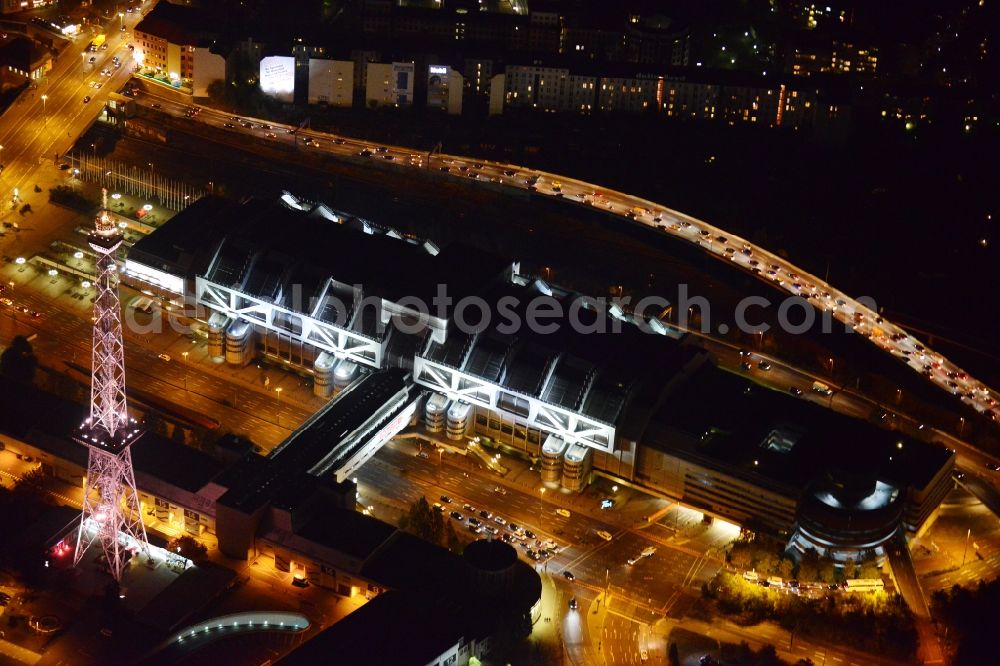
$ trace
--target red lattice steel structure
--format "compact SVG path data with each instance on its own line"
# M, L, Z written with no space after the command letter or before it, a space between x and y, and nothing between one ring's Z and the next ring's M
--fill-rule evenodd
M148 554L148 546L135 484L130 448L143 432L126 411L124 356L115 254L123 239L112 214L108 210L105 189L104 205L88 238L89 245L99 255L94 312L90 415L75 434L75 439L89 449L88 468L84 490L82 517L73 564L78 564L84 554L94 542L100 542L111 574L119 582L131 555L141 551Z

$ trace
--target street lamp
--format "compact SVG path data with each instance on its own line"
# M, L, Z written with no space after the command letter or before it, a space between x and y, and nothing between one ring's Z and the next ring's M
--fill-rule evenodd
M43 104L43 113L44 115L46 104L46 102L48 98L47 94L41 94L40 98Z
M119 10L118 14L120 21L121 28L124 28L124 19L125 13Z
M276 401L279 408L280 408L280 396L283 389L282 387L276 387L275 390L276 396ZM276 418L276 422L280 427L280 413L277 408L275 414Z
M546 489L543 485L539 490L539 522L541 523L542 518L543 506L543 499ZM541 527L541 525L538 526Z

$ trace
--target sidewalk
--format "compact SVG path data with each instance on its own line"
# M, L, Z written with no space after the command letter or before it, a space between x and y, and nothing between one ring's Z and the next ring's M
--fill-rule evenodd
M605 603L605 596L602 591L595 599L586 611L587 620L586 624L595 664L601 664L606 666L607 662L603 650L603 626L609 612L609 607L612 600L611 596L607 596L607 603Z

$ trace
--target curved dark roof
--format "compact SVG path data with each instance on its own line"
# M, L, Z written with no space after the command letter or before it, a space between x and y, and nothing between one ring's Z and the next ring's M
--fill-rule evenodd
M481 570L497 572L510 568L517 560L517 551L511 546L499 540L487 539L472 541L464 550L463 557L470 565Z

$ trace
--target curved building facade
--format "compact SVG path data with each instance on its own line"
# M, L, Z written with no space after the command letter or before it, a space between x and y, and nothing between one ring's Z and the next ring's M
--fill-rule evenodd
M842 562L848 559L856 559L871 551L880 558L884 556L884 545L903 527L904 495L897 487L871 476L831 473L828 477L812 485L799 503L796 527L790 544L800 553L811 547L821 554Z

